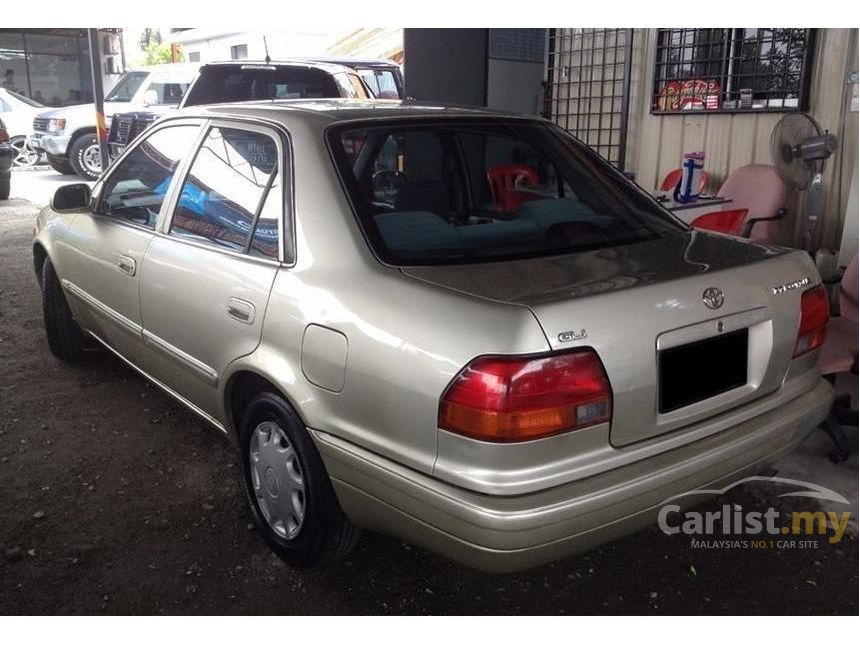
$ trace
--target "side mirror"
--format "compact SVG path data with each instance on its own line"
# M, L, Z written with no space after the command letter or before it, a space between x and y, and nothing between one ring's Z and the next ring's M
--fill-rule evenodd
M89 185L84 183L78 183L62 186L56 190L51 202L51 209L58 212L67 212L85 209L90 206L91 190Z
M143 98L144 104L147 106L155 105L159 104L158 94L156 90L150 89L145 92Z

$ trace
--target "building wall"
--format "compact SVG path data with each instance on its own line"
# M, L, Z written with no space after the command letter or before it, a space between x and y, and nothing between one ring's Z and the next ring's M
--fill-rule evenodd
M546 29L413 29L404 29L404 71L407 96L420 100L464 105L485 106L499 110L530 114L539 114L542 107L545 67Z
M231 60L231 47L246 45L248 60L263 60L266 55L266 45L272 59L302 56L326 56L327 48L338 39L334 33L325 31L240 31L232 32L219 29L196 28L170 34L170 41L181 44L187 62L195 52L202 63Z
M407 28L404 32L404 72L407 96L420 100L477 106L486 106L488 29Z
M537 114L541 112L543 99L542 82L544 78L544 62L536 63L524 61L514 61L490 58L488 62L488 79L487 106L494 109L526 114Z
M666 173L679 166L683 152L701 150L706 152L706 169L711 177L710 190L716 190L731 172L741 166L752 163L771 164L769 143L772 130L783 114L777 113L747 114L721 114L651 115L650 108L657 31L653 29L638 30L634 42L627 167L635 172L638 183L648 189L655 189ZM846 92L847 72L857 70L857 29L820 29L817 34L810 87L810 115L840 139L841 151L828 162L824 175L826 194L825 210L818 237L818 245L836 249L842 234L851 179L857 173L858 139L857 111L850 111L850 99ZM786 236L793 234L795 214L801 206L793 196L787 205L791 214L791 224L785 227ZM857 218L856 208L851 217Z
M527 114L539 114L543 107L543 83L545 74L547 29L492 28L488 30L487 65L487 87L486 104L489 108Z

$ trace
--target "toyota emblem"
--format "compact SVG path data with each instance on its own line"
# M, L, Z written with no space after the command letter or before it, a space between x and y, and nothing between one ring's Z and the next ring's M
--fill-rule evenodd
M720 308L724 302L724 294L720 289L713 287L709 287L702 293L702 299L705 305L710 309L715 310Z

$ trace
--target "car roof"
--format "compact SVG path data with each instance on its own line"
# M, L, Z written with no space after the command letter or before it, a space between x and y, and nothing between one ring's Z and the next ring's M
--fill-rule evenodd
M254 101L203 106L180 110L176 115L229 116L241 116L264 119L287 123L297 120L322 122L327 124L361 120L442 117L465 117L524 118L536 120L540 117L475 107L418 102L411 100L317 99L294 99L290 100Z
M149 65L141 66L137 66L127 69L125 73L136 72L161 73L167 73L191 71L196 71L201 67L201 63L166 63L164 64Z
M293 60L302 61L315 62L342 65L348 67L353 67L357 66L364 67L374 67L399 68L399 65L394 61L386 59L354 58L318 57L298 57Z
M200 69L215 67L248 66L255 67L267 66L274 67L313 68L332 74L351 71L348 67L330 62L323 62L311 59L277 60L252 60L244 59L242 60L218 61L202 64Z

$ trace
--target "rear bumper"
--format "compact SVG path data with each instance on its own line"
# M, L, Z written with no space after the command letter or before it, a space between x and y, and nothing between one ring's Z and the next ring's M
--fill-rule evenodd
M613 470L538 492L512 496L487 495L465 490L419 473L322 432L312 431L345 513L359 526L397 536L473 567L496 572L520 570L572 555L655 523L661 503L671 496L701 488L717 488L761 471L797 445L826 417L832 400L832 388L822 379L810 390L779 407L715 435Z

